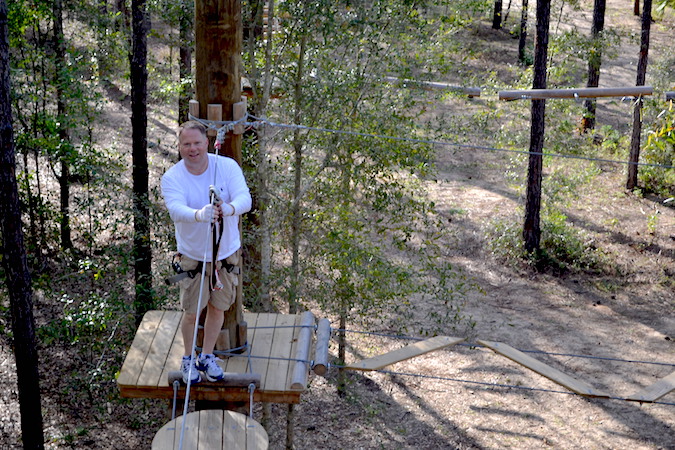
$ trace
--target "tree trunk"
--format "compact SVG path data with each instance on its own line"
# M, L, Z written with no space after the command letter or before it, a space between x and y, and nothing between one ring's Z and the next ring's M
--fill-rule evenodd
M301 183L302 177L303 153L303 140L299 129L295 129L293 134L294 160L294 195L291 213L291 241L292 265L289 295L289 312L293 313L297 311L297 302L299 283L300 263L299 263L301 224L301 213L300 209L302 193L302 187ZM306 34L301 38L295 84L294 100L295 104L294 120L294 124L299 125L302 120L302 82L304 75L304 60L306 49Z
M189 102L193 95L193 87L192 83L188 84L192 74L192 47L194 43L193 33L194 11L194 2L186 0L181 0L181 11L179 19L179 32L180 36L179 59L179 73L180 89L178 111L178 122L180 124L188 120L189 116Z
M626 189L631 190L637 186L638 182L638 164L640 155L641 135L641 131L642 123L641 119L643 100L640 96L635 103L633 114L633 125L626 185ZM648 55L650 35L652 0L644 0L642 19L641 39L637 71L636 86L644 86L645 84L648 61Z
M521 16L520 25L519 36L518 59L521 64L525 64L526 62L525 48L526 48L527 33L528 11L529 11L528 0L522 0Z
M205 0L196 2L195 7L196 77L196 96L200 106L200 117L206 118L208 104L222 104L223 121L233 120L233 104L241 101L241 54L243 45L242 38L242 17L240 0ZM242 138L240 134L227 133L221 149L223 154L231 157L241 164L242 158L241 154Z
M633 9L633 14L636 16L640 16L640 0L634 0Z
M66 54L65 41L63 33L63 13L62 0L56 0L52 3L54 24L53 41L55 64L54 85L56 90L58 129L60 148L58 152L60 156L60 175L58 179L60 190L60 225L61 245L62 249L69 249L73 247L71 233L69 208L70 186L70 165L69 158L71 151L71 146L67 123L66 93L64 91L70 83L66 76Z
M588 63L588 74L587 87L599 87L600 70L602 59L602 47L601 34L604 29L605 14L606 6L606 0L595 0L594 4L593 21L591 35L592 45ZM595 128L596 120L596 99L588 99L583 103L586 109L586 113L582 123L582 131Z
M25 252L17 183L15 172L16 168L10 96L10 68L9 61L8 12L5 0L0 0L0 193L0 225L2 229L2 262L6 278L5 282L9 296L12 322L13 344L16 363L21 421L22 441L25 449L44 449L43 423L40 393L38 363L33 312L31 282Z
M545 100L532 100L531 115L530 152L529 158L524 227L523 232L525 250L529 253L539 251L541 234L540 223L541 195L542 169L545 117ZM550 18L550 0L539 0L537 4L536 17L536 28L533 89L546 89L547 56Z
M495 0L494 5L492 28L497 30L502 28L502 10L503 6L502 4L502 0Z
M149 174L147 158L147 112L146 108L147 92L147 33L149 26L145 0L132 0L132 52L130 60L131 80L132 138L134 225L133 251L134 259L136 294L135 302L136 324L139 325L145 312L153 308L152 275L151 265L152 261L150 230L149 201L148 187L149 181Z

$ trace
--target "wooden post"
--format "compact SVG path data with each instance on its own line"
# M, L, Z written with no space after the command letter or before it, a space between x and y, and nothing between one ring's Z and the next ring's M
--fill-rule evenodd
M328 368L328 361L329 343L331 332L329 319L323 318L318 322L314 363L312 369L316 375L324 376L327 372Z
M197 0L195 7L196 96L200 106L200 117L207 117L207 104L222 104L223 121L233 120L233 105L241 101L241 54L243 45L241 5L240 0ZM241 150L242 136L228 132L221 148L223 154L231 157L241 164L242 158Z
M196 101L189 104L199 111L194 116L207 119L229 121L233 120L234 104L241 102L241 55L243 44L241 6L240 0L196 0L195 9L195 41L196 81L195 85ZM229 341L231 346L238 347L244 344L241 340L241 330L245 330L247 326L243 322L242 277L240 272L235 304L226 312L222 330L229 330ZM231 157L242 165L242 135L231 133L226 134L220 150L223 155ZM239 268L242 266L240 257Z
M291 389L305 389L307 381L309 365L305 362L308 359L311 342L312 327L314 324L314 317L312 313L308 311L303 313L300 326L302 327L298 336L296 358L292 380Z

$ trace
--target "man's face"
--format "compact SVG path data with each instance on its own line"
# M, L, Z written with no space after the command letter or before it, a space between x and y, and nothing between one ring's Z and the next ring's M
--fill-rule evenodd
M207 157L208 147L208 142L206 137L197 129L184 129L179 138L179 151L182 159L189 165L198 165L203 164Z

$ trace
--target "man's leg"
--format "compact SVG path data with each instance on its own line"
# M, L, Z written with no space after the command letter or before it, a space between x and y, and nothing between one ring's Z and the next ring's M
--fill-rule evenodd
M213 353L216 341L221 331L224 319L224 311L215 307L210 302L207 306L207 311L204 326L204 333L202 349L202 353L207 354L211 354Z
M196 316L195 313L184 312L182 322L181 328L184 342L184 356L190 356L193 352L193 339Z
M183 377L183 381L187 384L189 380L193 383L197 383L201 381L201 377L196 367L196 357L192 359L193 352L193 348L192 346L196 315L195 313L184 312L181 327L184 343L184 355L181 364L181 370Z

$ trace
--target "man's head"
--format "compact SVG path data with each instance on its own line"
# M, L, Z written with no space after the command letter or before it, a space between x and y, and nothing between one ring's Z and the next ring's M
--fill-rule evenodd
M201 123L194 121L189 121L182 124L179 128L178 136L179 140L179 152L181 157L185 162L186 166L191 173L198 174L202 173L208 165L208 139L206 133L206 129Z

